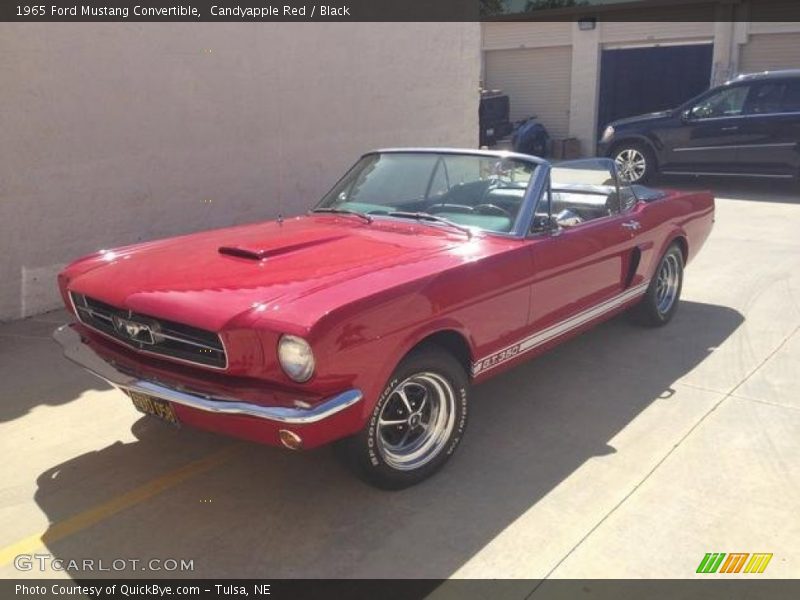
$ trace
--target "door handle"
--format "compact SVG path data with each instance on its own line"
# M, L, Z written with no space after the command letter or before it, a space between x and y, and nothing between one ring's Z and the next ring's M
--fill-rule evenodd
M622 227L623 227L630 230L638 230L641 228L641 224L637 221L633 220L630 221L622 223Z
M721 131L735 131L739 129L739 126L728 126L730 127L725 127L721 128Z

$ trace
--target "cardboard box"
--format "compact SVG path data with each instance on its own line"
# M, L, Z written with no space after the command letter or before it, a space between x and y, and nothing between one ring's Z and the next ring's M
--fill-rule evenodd
M580 158L581 154L580 141L576 138L568 138L564 139L557 139L551 140L551 144L549 150L549 157L556 160L568 160Z
M568 138L563 141L563 150L562 155L565 160L576 159L581 157L581 153L580 142L577 138Z
M553 159L558 160L562 159L563 155L563 140L554 139L549 140L548 157Z

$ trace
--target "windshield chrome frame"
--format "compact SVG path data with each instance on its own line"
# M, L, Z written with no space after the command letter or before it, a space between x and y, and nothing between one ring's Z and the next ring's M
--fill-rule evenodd
M359 161L367 156L379 154L445 154L484 157L494 157L500 159L510 158L527 163L535 167L532 178L527 187L519 210L512 228L509 232L498 232L476 227L469 227L476 233L502 237L526 238L537 206L547 186L551 165L547 160L531 155L507 151L503 151L476 149L425 147L410 147L406 148L381 148L364 153L354 165L346 172L345 177ZM384 215L369 215L377 219L397 219ZM331 188L335 188L344 176Z

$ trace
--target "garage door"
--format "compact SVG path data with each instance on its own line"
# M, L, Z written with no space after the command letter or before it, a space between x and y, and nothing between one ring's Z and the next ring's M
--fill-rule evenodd
M675 108L708 88L712 65L713 45L709 44L700 44L604 50L602 54L598 116L598 132L603 130L609 122L622 118Z
M800 33L779 33L775 34L751 34L749 42L741 47L740 63L739 70L744 73L791 68L800 68Z
M535 115L543 123L552 137L567 137L568 130L572 50L570 46L527 49L499 50L487 51L485 57L486 86L491 89L501 89L509 95L511 105L510 109L512 121Z

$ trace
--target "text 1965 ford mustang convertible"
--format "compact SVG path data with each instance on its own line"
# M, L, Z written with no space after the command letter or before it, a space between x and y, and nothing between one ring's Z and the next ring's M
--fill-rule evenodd
M228 228L104 251L76 260L59 275L60 293L77 320L54 333L66 356L122 390L139 410L172 422L293 449L308 448L339 440L352 464L371 482L385 488L404 488L432 474L453 454L465 431L471 387L628 308L646 325L664 325L677 310L685 264L697 254L712 228L715 201L710 194L663 191L621 184L609 159L593 159L556 165L528 155L453 149L394 149L366 153L309 214L300 217Z

